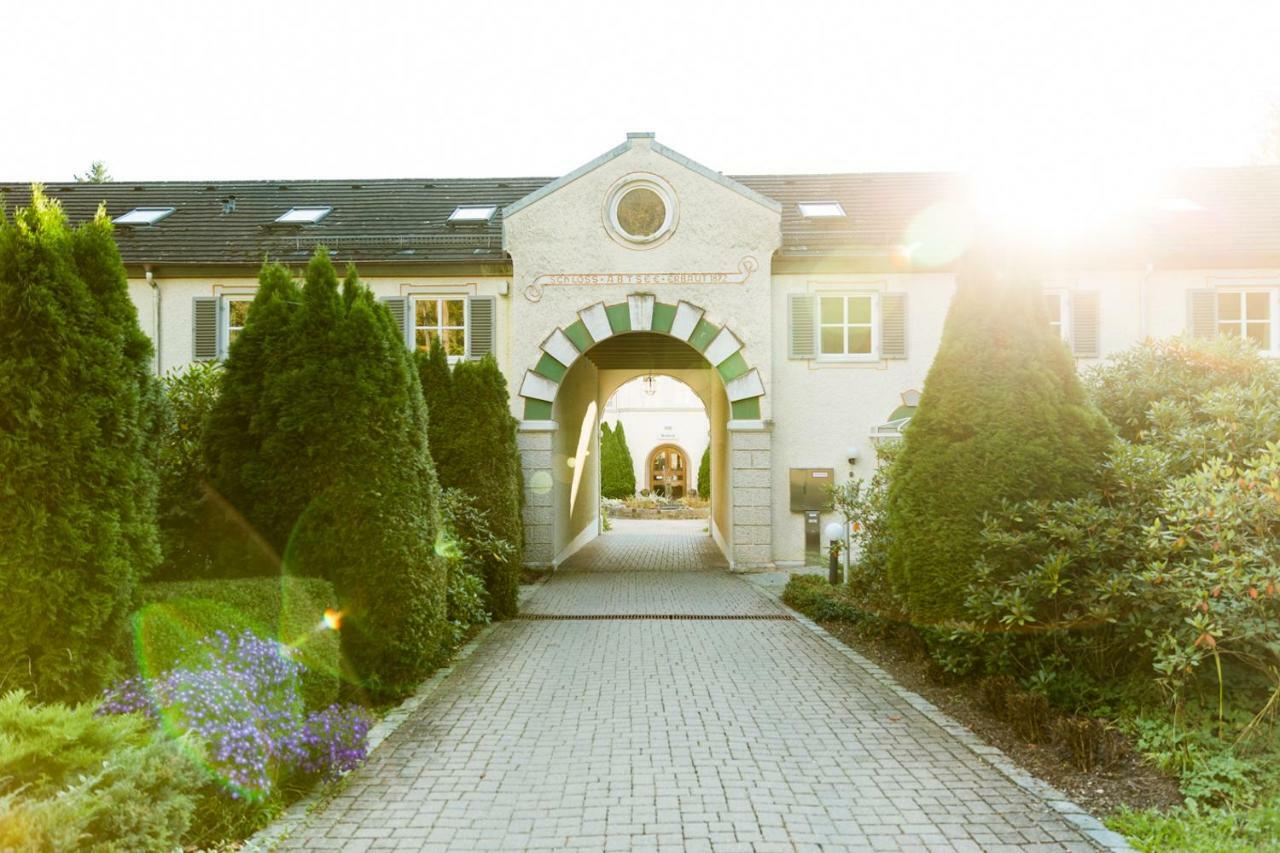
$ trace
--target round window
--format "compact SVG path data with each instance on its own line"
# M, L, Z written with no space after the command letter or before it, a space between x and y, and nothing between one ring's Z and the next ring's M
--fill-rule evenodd
M607 195L603 211L605 224L610 234L616 241L633 248L650 248L661 243L670 235L676 224L677 216L674 193L669 185L660 177L646 173L633 173L617 181Z
M652 237L661 229L666 218L666 205L658 193L648 187L636 187L625 192L619 200L617 208L617 221L620 228L630 236L644 238Z

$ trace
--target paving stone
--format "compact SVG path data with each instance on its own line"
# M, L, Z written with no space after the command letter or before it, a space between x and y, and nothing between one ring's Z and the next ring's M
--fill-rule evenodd
M897 691L802 623L779 620L566 620L514 620L496 626L349 779L345 791L325 804L281 843L286 849L312 849L340 840L348 850L391 843L399 849L581 849L624 850L967 849L1029 846L1044 850L1098 849L1087 835L1040 797L1018 785ZM740 616L786 613L771 598L725 570L718 552L696 522L668 526L618 523L618 530L597 539L548 580L525 605L525 613L567 615L670 614Z

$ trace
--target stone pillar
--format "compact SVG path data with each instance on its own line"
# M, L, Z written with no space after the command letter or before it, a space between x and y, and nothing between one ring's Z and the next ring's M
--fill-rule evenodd
M761 421L739 421L729 423L731 516L732 536L730 557L734 571L767 568L773 568L772 545L772 497L771 434Z
M533 568L552 568L554 556L555 511L552 466L554 436L557 423L549 421L521 422L517 436L518 447L520 452L524 485L524 565Z

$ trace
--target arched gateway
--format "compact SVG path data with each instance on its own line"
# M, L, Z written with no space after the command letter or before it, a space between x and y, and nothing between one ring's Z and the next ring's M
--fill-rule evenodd
M556 566L600 533L598 417L613 391L627 380L653 372L672 375L701 397L709 418L712 485L711 535L735 569L773 564L772 472L769 392L774 360L772 261L781 240L780 203L658 144L651 134L629 134L626 143L503 208L503 247L511 258L509 330L500 346L506 353L525 474L526 561L533 565Z
M740 569L769 563L769 438L760 414L765 390L759 371L747 363L742 339L726 324L713 322L705 308L685 300L665 303L653 294L636 293L615 304L595 303L580 309L571 320L555 327L540 345L537 359L519 385L522 451L525 459L527 552L529 563L557 565L600 533L598 496L599 417L607 400L619 386L638 376L655 372L673 376L689 385L704 403L710 424L710 451L714 500L709 531L732 565Z

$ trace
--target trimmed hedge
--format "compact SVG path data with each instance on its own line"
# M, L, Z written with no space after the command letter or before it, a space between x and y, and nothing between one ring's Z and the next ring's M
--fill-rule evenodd
M139 327L109 219L103 210L90 223L71 229L59 205L34 187L30 206L17 212L13 223L0 214L0 465L4 510L0 515L0 569L8 608L0 629L0 660L5 662L6 686L30 689L43 699L88 697L99 691L119 671L118 658L138 581L160 562L155 456L163 411L158 384L151 374L152 345Z
M337 600L332 583L319 578L283 577L144 583L140 596L142 607L132 615L136 663L142 675L154 675L186 662L181 653L185 647L220 630L232 636L245 628L264 638L275 638L293 649L297 659L308 668L302 679L302 692L310 709L321 709L338 700L341 672L339 633L322 628L325 609L336 607Z
M923 623L963 618L964 590L975 576L984 513L999 511L1002 501L1067 498L1085 493L1096 483L1098 465L1114 435L1107 421L1086 399L1069 350L1049 326L1039 286L1029 276L995 271L976 260L960 273L938 352L928 374L919 407L905 431L904 446L894 465L888 495L889 577L912 618Z

